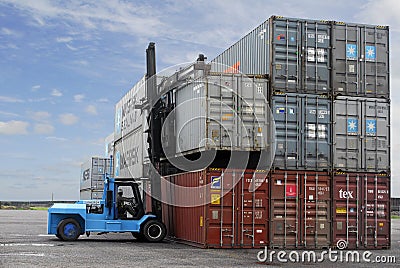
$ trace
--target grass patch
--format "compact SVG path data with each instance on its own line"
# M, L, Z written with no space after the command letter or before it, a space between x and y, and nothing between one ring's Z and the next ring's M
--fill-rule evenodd
M31 207L28 209L33 210L48 210L48 207Z
M391 218L392 219L400 219L400 216L396 215L392 215Z

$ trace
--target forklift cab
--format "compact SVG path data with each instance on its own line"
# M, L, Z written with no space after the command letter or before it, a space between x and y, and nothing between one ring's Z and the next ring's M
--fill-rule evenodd
M114 219L129 220L137 220L142 218L145 214L143 203L140 193L140 191L138 183L130 181L115 181L114 187L114 191L111 190L107 191L107 205L112 207L114 211Z

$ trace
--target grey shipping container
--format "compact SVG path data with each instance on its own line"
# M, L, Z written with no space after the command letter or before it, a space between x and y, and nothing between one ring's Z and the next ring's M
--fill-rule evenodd
M333 23L332 26L332 77L334 94L346 95L364 97L380 97L389 98L389 31L388 27L339 23Z
M349 171L376 172L388 172L390 169L390 105L388 101L383 99L373 98L337 97L333 102L333 146L334 168L338 170Z
M80 189L83 190L98 190L102 191L104 187L104 174L106 173L110 174L110 159L108 158L92 157L91 159L82 164L81 168Z
M277 145L273 165L275 168L286 169L298 169L327 170L331 168L331 118L330 114L331 108L331 100L323 96L307 94L282 94L272 96L272 109L275 121Z
M103 194L103 190L97 190L83 189L85 190L80 190L80 200L89 200L98 199L102 199Z
M168 152L170 156L182 154L188 154L201 151L211 150L257 151L270 148L272 133L272 118L267 99L268 95L268 81L263 78L251 78L238 74L216 74L194 80L183 85L175 91L176 108L172 117L166 120L167 125L170 120L174 121L174 127L165 129L162 133L162 141L168 144L174 140L176 145L175 152Z
M285 92L322 94L329 93L331 88L330 81L330 23L323 21L289 18L273 16L267 20L236 43L212 60L213 64L212 71L226 72L231 73L239 72L247 74L269 74L270 76L272 90Z

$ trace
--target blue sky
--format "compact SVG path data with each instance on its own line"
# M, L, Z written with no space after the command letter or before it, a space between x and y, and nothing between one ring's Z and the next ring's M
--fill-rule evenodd
M93 155L104 156L104 138L113 132L114 110L116 102L145 74L145 49L150 41L156 42L157 70L180 63L195 60L200 52L211 59L269 17L274 15L386 25L391 28L391 82L393 115L400 111L400 94L394 90L400 86L400 37L400 9L396 0L368 1L348 1L338 0L330 3L307 0L299 1L128 1L52 1L38 0L32 1L0 0L0 147L0 200L49 200L53 194L56 200L75 200L79 198L79 186L80 164ZM392 185L392 194L400 197L400 170L393 162ZM400 151L400 137L392 136L392 156ZM392 123L393 133L400 129L400 118L393 116Z

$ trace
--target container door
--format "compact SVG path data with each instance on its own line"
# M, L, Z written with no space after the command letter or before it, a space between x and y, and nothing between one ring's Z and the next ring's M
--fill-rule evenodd
M390 181L388 177L384 176L383 177L376 174L363 174L362 182L363 184L363 205L364 209L362 223L362 235L361 240L363 248L388 248L390 245L390 211L389 207L390 199L389 189Z
M302 239L304 248L326 248L330 246L331 242L331 219L330 176L326 174L305 173L304 176L304 197L302 219Z
M209 196L209 209L207 235L207 243L209 247L218 248L232 248L236 246L235 240L237 236L236 225L238 223L236 210L237 208L236 196L237 194L235 185L241 178L241 173L229 172L213 171L209 173L208 177L210 185Z
M388 31L386 27L364 26L360 30L364 59L362 66L363 80L364 91L368 97L380 97L389 98L389 60Z
M272 33L270 37L272 46L270 47L271 51L271 87L273 91L290 92L301 92L301 50L302 46L301 41L301 30L302 26L300 21L283 18L277 18L271 21L272 25Z
M333 59L332 63L333 69L333 90L335 95L343 95L373 97L389 97L389 85L388 78L389 74L388 53L389 49L388 44L388 29L385 27L338 23L332 25L332 50Z
M238 97L238 116L237 118L238 130L240 137L240 150L248 150L265 149L268 143L266 139L270 134L268 130L270 112L267 99L268 97L268 83L266 79L248 78L241 76L239 78Z
M222 149L233 149L238 146L237 125L236 123L238 114L237 111L237 78L233 75L222 75L220 76L215 76L209 77L207 86L209 101L208 109L209 117L207 121L208 127L208 136L213 141L214 147Z
M334 156L334 167L339 170L351 170L356 171L362 169L361 131L362 111L361 102L360 102L353 98L339 98L334 101L334 120L333 124L334 132L334 140L333 144Z
M302 144L301 148L305 151L301 151L302 159L302 165L305 169L322 170L328 170L331 166L331 116L330 118L331 101L325 97L323 97L312 95L305 95L302 100L302 128L303 130L301 134L302 138Z
M300 197L300 178L299 174L295 172L278 171L273 173L272 173L270 181L271 186L271 205L270 243L270 247L275 248L297 248L301 246L300 231L300 205L299 201Z
M304 66L302 75L303 79L303 88L305 92L317 94L330 93L330 26L327 22L305 21L303 24L303 50L304 48L303 66Z
M267 173L263 172L246 172L240 183L238 185L238 203L239 228L237 244L242 248L250 248L266 246L268 242L268 230L269 232L268 223L269 218L268 215L268 182Z
M366 140L362 144L364 147L363 164L366 171L375 172L382 172L390 169L390 121L389 114L390 108L389 103L384 100L368 98L365 102L363 109L363 119L365 120L363 123L363 136Z
M382 177L377 174L363 174L351 173L349 174L336 174L334 177L334 218L334 239L333 244L339 247L342 245L349 249L360 248L384 248L390 246L390 231L389 190L390 180L386 175Z
M301 128L299 122L301 122L301 96L275 95L272 100L272 107L276 128L277 145L275 155L274 166L286 169L289 168L297 168L301 166L300 159L301 150L300 147L300 134Z

